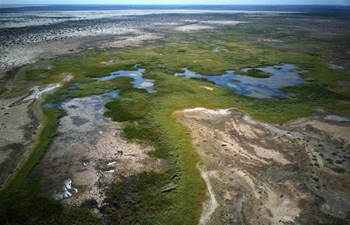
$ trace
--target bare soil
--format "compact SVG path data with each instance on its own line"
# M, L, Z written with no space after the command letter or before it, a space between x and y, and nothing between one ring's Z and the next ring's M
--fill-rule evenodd
M30 103L29 102L16 106L12 106L15 102L19 101L23 97L17 98L3 99L0 100L0 168L2 172L0 174L0 186L2 186L11 175L17 168L18 164L19 164L24 160L32 142L32 136L35 135L35 131L38 126L38 122L37 117L31 107L29 107Z
M186 112L178 120L190 129L194 146L201 158L198 167L208 187L208 200L204 205L201 224L327 224L336 223L345 224L350 222L350 198L348 194L350 190L349 184L350 180L349 168L350 162L350 122L328 120L326 112L319 112L310 117L294 121L286 125L269 124L251 120L245 113L234 108L227 114L199 110ZM336 172L330 168L343 168L342 173Z

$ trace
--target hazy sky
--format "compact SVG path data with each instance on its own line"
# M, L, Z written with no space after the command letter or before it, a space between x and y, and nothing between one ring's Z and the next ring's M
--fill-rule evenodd
M158 4L196 4L217 5L221 4L232 5L238 4L239 5L350 5L350 0L0 0L0 5L11 4Z

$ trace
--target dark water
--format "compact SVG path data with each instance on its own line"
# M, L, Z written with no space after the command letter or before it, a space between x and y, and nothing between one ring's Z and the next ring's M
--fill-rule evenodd
M215 76L207 76L195 73L196 72L191 71L186 68L184 73L176 73L175 76L184 76L188 78L204 78L218 85L226 88L235 90L238 94L252 97L260 99L265 99L281 97L287 97L295 95L289 92L284 91L279 88L289 86L296 86L304 83L305 81L297 75L300 73L306 71L296 71L297 67L291 64L283 64L278 66L271 66L256 68L262 71L273 74L273 75L267 78L256 78L248 76L238 75L233 71L227 71L226 74ZM250 68L246 68L241 71L247 72Z

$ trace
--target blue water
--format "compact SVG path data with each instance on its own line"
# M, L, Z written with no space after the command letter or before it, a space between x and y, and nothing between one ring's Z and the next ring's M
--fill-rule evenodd
M130 77L134 79L135 80L131 82L135 85L132 86L135 88L141 88L146 90L149 92L156 92L153 88L154 84L154 80L146 79L143 78L142 75L145 70L140 68L137 70L121 70L113 72L108 76L103 77L99 78L95 78L95 80L102 82L111 80L120 77L124 76L125 77ZM111 90L113 91L106 92L98 96L103 98L104 100L102 101L105 105L110 99L120 97L119 94L119 90ZM44 103L41 108L62 108L62 104L67 102L71 100L71 98L68 98L66 94L62 95L62 99L64 99L64 101L60 103ZM81 84L82 83L75 83L68 87L68 91L73 91L78 90L78 89ZM136 64L132 67L134 68L138 68L141 64Z
M102 81L101 82L105 81L112 80L118 77L130 77L134 79L134 81L132 83L134 88L141 88L146 90L149 92L155 92L155 90L153 88L154 84L154 80L148 79L143 78L142 75L145 71L145 69L140 68L137 70L121 70L113 72L108 76L103 77L99 78L94 78L98 81ZM136 64L135 63L134 68L138 68L141 64Z
M113 91L106 92L100 95L95 95L87 96L93 99L96 98L100 99L100 106L103 107L106 103L110 101L111 99L120 97L119 92L121 91L119 90L111 90ZM46 103L42 104L42 108L51 108L62 109L64 104L66 104L72 100L72 98L70 98L62 96L62 97L64 100L63 102L57 103Z
M284 91L279 88L289 86L295 86L303 84L305 81L297 74L306 71L296 71L297 67L291 64L283 64L278 66L271 66L256 68L265 72L273 74L273 75L267 78L257 78L235 74L234 71L227 71L225 74L216 76L208 76L199 74L184 68L184 73L176 73L175 76L184 76L188 78L204 78L218 85L226 88L235 90L238 94L252 97L260 99L266 99L282 97L289 97L294 95L294 93ZM241 71L247 72L250 68L245 68Z

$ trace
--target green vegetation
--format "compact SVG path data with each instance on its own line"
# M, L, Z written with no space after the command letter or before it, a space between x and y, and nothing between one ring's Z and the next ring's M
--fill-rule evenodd
M270 28L249 24L244 24L233 30L221 31L225 34L172 34L167 43L150 45L145 47L103 52L96 54L90 50L78 58L53 62L52 69L35 69L20 73L12 82L20 82L13 90L20 90L29 85L62 82L66 76L72 75L74 79L63 82L63 86L53 95L47 97L46 101L61 102L63 93L73 98L102 93L109 90L120 89L121 98L115 99L105 105L108 110L105 115L116 121L123 122L123 129L126 137L135 141L145 142L154 146L153 156L169 159L170 165L168 169L158 172L151 171L141 173L131 181L126 179L116 185L111 197L115 203L106 208L107 219L116 223L129 224L197 224L201 211L201 205L205 198L205 185L196 167L199 158L193 149L187 129L180 125L174 112L188 108L203 107L211 109L237 107L248 113L252 118L281 124L297 117L310 115L317 106L332 110L340 110L349 113L349 109L341 105L340 101L349 102L349 93L342 92L333 81L338 80L349 80L347 74L330 69L325 64L324 60L316 56L295 51L289 46L292 50L281 51L276 48L268 48L262 44L255 44L239 38L244 34L258 34L261 30ZM1 191L1 220L1 224L22 224L13 215L22 211L26 220L33 224L51 224L62 223L73 214L77 216L75 224L94 224L97 220L81 209L65 209L58 203L41 196L38 181L31 181L28 175L57 133L56 129L59 118L64 115L64 111L53 109L44 109L43 129L37 144L28 158L6 189ZM296 93L295 97L279 99L261 100L240 96L233 91L219 87L199 79L189 79L182 77L173 77L174 73L186 67L195 72L208 75L222 74L224 71L270 65L277 65L282 63L290 63L308 71L302 78L311 78L315 81L296 87L286 87L285 90ZM99 82L92 78L105 76L116 70L125 69L131 70L133 65L138 62L142 62L142 68L147 69L143 77L155 80L156 93L149 93L145 90L132 88L130 82L131 78L121 77L111 81ZM253 69L245 75L263 77L269 76L263 72ZM283 32L272 29L271 38L287 38ZM179 39L197 40L195 44L184 44ZM107 62L112 59L119 59L116 63L107 65L101 62ZM218 45L228 51L213 51ZM69 90L69 86L80 83L77 89ZM213 88L212 91L205 89L203 85Z
M67 93L68 97L72 98L85 97L91 95L98 95L102 94L107 91L119 89L130 88L132 87L131 81L132 83L133 79L128 77L118 77L115 79L111 80L102 82L96 81L89 83L84 84L76 86L76 90L70 91Z
M254 68L250 69L246 72L246 75L253 77L260 78L267 78L273 75L273 74L265 72L261 70ZM240 72L240 73L244 74L241 72Z
M127 121L131 121L141 119L145 113L147 107L149 96L150 95L146 90L142 89L125 89L120 92L122 98L118 98L111 101L104 106L110 110L105 113L105 116L111 117L115 121L122 122Z
M330 167L328 168L337 173L344 173L348 171L344 168L339 166L332 166L334 167Z
M44 197L41 193L43 189L38 180L26 180L26 182L22 183L21 187L14 192L2 198L0 210L0 224L7 225L16 225L20 224L35 225L52 225L71 224L94 225L101 224L100 222L92 213L85 209L81 208L64 208L60 202Z

